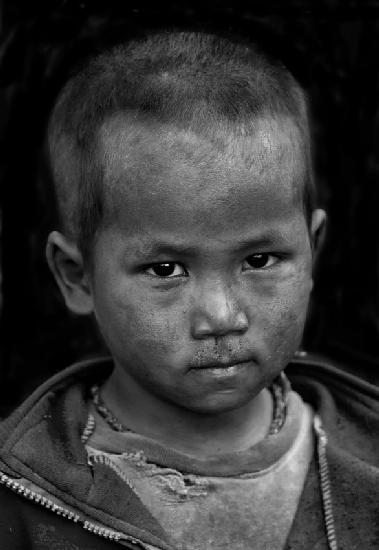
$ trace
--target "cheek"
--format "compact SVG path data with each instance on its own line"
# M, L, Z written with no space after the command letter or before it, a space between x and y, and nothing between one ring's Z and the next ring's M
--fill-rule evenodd
M261 330L262 339L271 350L272 353L292 354L291 350L299 345L302 335L307 313L309 297L311 289L311 279L307 271L294 276L290 279L277 285L275 289L271 289L270 297L266 294L265 296L266 300L262 302L253 315L260 326Z
M135 289L125 288L121 291L107 292L103 291L101 299L97 301L96 315L100 328L109 347L112 352L118 350L119 354L126 355L132 354L145 355L167 354L181 349L183 342L183 333L184 329L178 322L183 316L173 308L155 307L144 293L140 293Z
M140 349L161 354L167 354L178 350L182 347L183 334L178 325L178 317L171 311L155 311L150 309L140 308L132 308L131 313L131 317L134 321L130 328L131 337Z

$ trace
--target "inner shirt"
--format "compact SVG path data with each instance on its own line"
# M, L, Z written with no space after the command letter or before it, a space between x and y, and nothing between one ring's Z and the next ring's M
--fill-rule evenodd
M96 428L86 444L89 459L106 463L133 487L140 499L165 530L173 546L179 550L222 550L232 548L236 550L250 550L255 547L264 550L283 550L293 522L313 452L312 411L309 405L305 404L297 393L290 391L287 397L287 415L284 425L277 434L268 436L253 446L243 451L222 454L201 459L162 446L158 441L130 432L117 432L111 429L92 405L90 412L95 416Z

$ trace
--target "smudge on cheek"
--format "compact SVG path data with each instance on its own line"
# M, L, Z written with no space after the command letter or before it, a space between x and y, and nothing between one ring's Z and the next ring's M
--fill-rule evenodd
M303 332L306 317L308 301L308 293L303 286L303 293L300 286L300 293L295 293L294 289L286 293L282 293L280 297L265 311L265 320L262 326L262 335L265 347L269 355L268 360L274 364L284 363L285 364L289 361L300 344Z
M180 350L183 344L183 333L178 322L164 315L164 312L158 311L143 307L139 308L137 304L124 309L120 322L123 326L124 332L129 341L142 352L143 350L149 353L164 354L172 353Z

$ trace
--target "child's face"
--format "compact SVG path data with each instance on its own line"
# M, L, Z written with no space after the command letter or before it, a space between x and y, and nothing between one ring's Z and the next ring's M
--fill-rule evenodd
M153 128L137 127L132 138L121 121L109 126L102 136L107 158L107 193L110 210L109 223L101 230L95 246L91 288L95 313L101 330L118 367L148 392L188 409L214 413L235 409L248 402L284 368L299 345L303 329L312 282L310 237L299 197L301 154L287 133L291 123L275 124L263 119L254 138L224 141L216 145L189 132L179 132L167 127Z

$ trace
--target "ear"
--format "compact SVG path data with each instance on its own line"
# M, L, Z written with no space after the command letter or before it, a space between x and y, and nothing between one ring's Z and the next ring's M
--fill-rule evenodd
M72 312L83 315L90 314L93 310L93 303L91 289L89 282L89 278L84 267L83 257L78 248L75 244L64 237L61 233L54 231L49 235L46 248L46 255L49 266L61 291L67 306Z
M324 239L325 233L326 221L327 217L325 211L321 209L315 209L312 213L311 225L310 230L311 244L314 258L316 258L318 252L321 248Z

